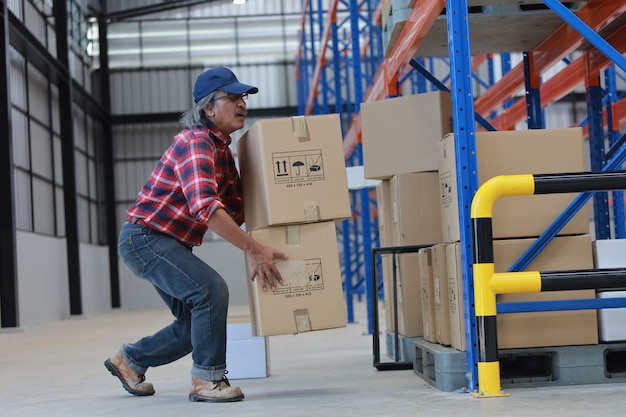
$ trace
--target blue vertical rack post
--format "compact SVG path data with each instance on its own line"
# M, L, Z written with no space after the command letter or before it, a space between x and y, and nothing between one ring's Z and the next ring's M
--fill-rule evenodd
M451 72L452 114L453 118L457 174L457 184L459 203L460 244L464 297L464 313L466 324L468 389L475 390L478 381L477 368L478 359L477 354L476 320L473 309L474 303L473 275L471 266L473 262L473 245L471 228L470 209L472 198L478 187L477 182L476 143L474 123L474 111L471 78L472 69L469 42L468 8L467 0L446 0L446 6L448 33L449 56Z
M587 66L585 77L585 84L588 118L590 162L592 171L599 171L606 164L606 160L604 148L604 132L602 112L602 91L600 85L600 74L594 71L590 73ZM593 203L595 223L595 235L597 240L606 239L611 238L608 208L608 192L596 192L593 198ZM588 57L588 52L584 55Z
M614 64L604 71L607 100L606 106L607 120L607 133L610 149L617 145L620 137L619 124L616 118L613 114L613 107L618 99L616 69ZM610 194L612 195L614 226L614 238L620 239L626 238L626 225L624 221L625 217L624 202L624 191L614 191Z

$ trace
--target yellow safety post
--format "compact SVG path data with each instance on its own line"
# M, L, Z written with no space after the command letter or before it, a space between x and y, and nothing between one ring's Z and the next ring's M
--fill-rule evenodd
M500 370L498 356L496 316L496 294L490 283L494 274L492 234L492 216L493 206L499 197L503 196L522 195L532 195L534 191L534 176L527 175L498 176L489 180L480 187L473 199L470 214L473 222L474 258L473 269L476 322L478 341L478 390L472 394L479 398L509 396L501 390L500 379Z

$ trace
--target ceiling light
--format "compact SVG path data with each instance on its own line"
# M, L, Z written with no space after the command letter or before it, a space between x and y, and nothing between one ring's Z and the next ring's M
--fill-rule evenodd
M246 3L246 0L233 0L233 4L240 5L241 5Z

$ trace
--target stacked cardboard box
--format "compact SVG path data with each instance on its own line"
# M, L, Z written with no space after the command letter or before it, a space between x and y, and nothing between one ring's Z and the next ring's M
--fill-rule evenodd
M585 170L585 154L582 130L577 128L518 131L476 132L476 156L478 183L479 187L488 180L499 175L564 173L571 172L580 172ZM495 204L493 210L493 239L536 237L540 235L572 201L577 194L573 193L507 197L499 199ZM456 187L456 169L454 135L448 134L440 141L439 152L439 168L441 191L442 226L445 242L460 241L459 220L458 193ZM589 234L589 213L586 205L573 217L561 231L559 235Z
M351 217L351 212L339 115L326 115L258 120L237 143L240 170L243 186L244 208L248 233L260 243L288 253L289 259L276 261L285 283L274 291L261 291L259 280L248 281L250 306L254 334L266 336L342 327L346 325L346 315L343 295L335 225L335 221ZM246 262L250 274L250 263Z
M377 187L378 218L380 242L383 247L442 243L438 182L438 155L437 144L444 135L452 130L450 94L445 92L432 92L372 102L363 103L361 109L361 120L365 178L383 180ZM405 337L419 337L425 335L417 252L397 255L396 288L393 287L392 255L382 255L382 272L385 295L386 324L388 330L395 330L394 323L397 308L398 332ZM397 293L397 300L393 300L393 293Z
M580 172L585 170L584 142L581 129L574 128L521 131L479 132L476 136L476 155L479 186L491 178L501 175ZM505 272L567 207L577 194L546 194L548 195L504 197L498 200L493 207L494 264L496 272ZM598 342L595 310L498 314L498 343L500 348L514 348L592 344ZM458 197L456 186L456 166L453 134L441 139L439 151L442 223L442 231L445 241L456 248L447 250L447 256L454 258L447 261L449 278L450 314L452 331L451 344L462 351L465 337L458 337L466 331L458 325L466 322L463 312L457 305L452 312L452 299L462 300L461 264L458 243L460 239ZM589 213L586 205L525 270L582 269L593 267L591 244L589 233ZM498 302L593 298L593 292L583 290L543 293L506 294L498 297Z
M438 171L438 144L442 137L452 131L451 98L448 92L438 91L363 103L361 107L361 127L364 173L367 179L388 179L398 174L433 171Z

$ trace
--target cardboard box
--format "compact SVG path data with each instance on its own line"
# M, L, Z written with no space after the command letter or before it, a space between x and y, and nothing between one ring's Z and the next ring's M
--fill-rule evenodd
M497 319L498 344L500 349L597 344L598 342L597 310L573 310L565 311L499 314ZM530 271L593 269L592 247L590 235L556 237L544 248L525 270ZM494 241L494 264L495 272L506 272L532 244L536 239L513 239ZM497 303L510 302L579 299L595 298L595 290L575 290L573 291L556 291L533 293L505 294L498 296Z
M390 185L389 180L383 180L376 186L377 214L379 233L379 242L381 247L387 247L392 246L392 231L391 208ZM379 280L382 279L383 285L386 329L393 331L395 330L394 314L395 309L393 295L393 264L392 255L381 255L380 260L381 264Z
M497 175L563 173L585 171L585 155L582 130L577 128L518 131L479 132L476 135L476 154L478 173L478 186ZM493 207L493 239L537 237L556 219L578 194L574 193L554 194L504 197L499 199ZM460 241L459 215L454 139L453 134L445 136L440 142L439 154L441 193L442 223L444 242ZM588 205L585 205L568 223L561 231L559 235L589 234L589 218Z
M441 214L440 210L438 172L411 173L395 175L390 180L391 213L393 245L396 246L428 244L441 243L443 238L441 227Z
M417 172L434 171L438 169L437 144L445 134L453 131L452 124L451 97L449 92L436 91L432 92L362 103L360 116L364 170L365 177L372 179L386 179L398 174Z
M466 351L466 345L465 322L466 320L464 308L464 290L462 276L462 266L460 248L460 244L456 242L451 244L446 244L446 269L448 280L449 307L450 327L451 346L456 349L462 351Z
M423 336L423 322L420 289L420 283L417 252L398 254L397 292L398 296L398 333L406 337L419 337Z
M431 256L432 254L432 264L434 299L436 341L441 345L450 346L451 342L449 302L448 277L446 255L446 245L442 244L437 244L432 247Z
M276 261L284 281L284 286L278 286L276 290L262 291L258 278L248 283L251 316L254 336L266 336L282 334L289 334L347 326L346 312L342 286L342 279L339 261L335 222L321 222L305 224L284 226L276 226L249 231L252 237L261 243L287 253L290 258ZM248 259L247 269L250 274L250 264Z
M244 210L247 230L269 226L344 219L351 217L351 210L339 114L322 115L258 120L237 142L239 167L243 186Z
M420 286L423 326L423 334L424 340L434 343L437 343L435 329L436 323L434 303L434 291L432 267L432 263L431 248L424 248L419 250L418 255L418 262L420 282Z
M497 314L498 348L503 349L598 344L598 330L596 310L563 311ZM556 236L530 264L525 270L530 271L571 270L592 268L591 240L590 235ZM506 272L525 252L536 239L526 239L494 240L494 272ZM571 291L555 291L531 293L501 294L497 299L498 303L509 302L567 300L594 298L595 290L575 290ZM463 287L461 283L461 265L459 262L456 279L457 283L458 299L463 300ZM459 336L465 332L464 329L457 332ZM458 247L458 243L453 244Z
M264 378L270 376L270 367L269 342L267 337L257 337L252 335L252 324L249 316L229 316L227 323L227 350L226 354L228 370L228 379L234 379Z

